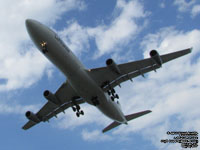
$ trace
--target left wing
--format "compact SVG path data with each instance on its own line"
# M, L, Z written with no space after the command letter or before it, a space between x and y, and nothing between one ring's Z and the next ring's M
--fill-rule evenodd
M136 77L140 75L144 76L145 73L155 70L154 71L162 66L162 64L182 56L187 54L191 52L192 48L189 48L187 49L175 52L160 56L155 58L153 55L153 57L137 61L127 63L116 65L119 69L120 72L117 73L113 71L108 67L104 67L92 69L89 72L90 75L104 91L106 91L113 88L118 85L120 86L121 83L127 81L127 80L131 80L132 82L132 78ZM157 60L158 58L161 62L161 64L160 65Z
M55 96L59 101L60 103L57 105L56 105L53 103L48 101L36 114L36 116L38 119L38 121L33 121L31 120L26 123L22 128L25 130L26 130L39 123L42 121L44 122L49 120L51 118L55 116L56 118L58 113L59 114L60 112L64 112L64 110L74 105L74 101L77 104L81 104L85 102L82 98L79 97L79 96L74 90L69 83L65 82L67 83L63 83L60 88L56 91ZM73 99L73 103L72 101Z

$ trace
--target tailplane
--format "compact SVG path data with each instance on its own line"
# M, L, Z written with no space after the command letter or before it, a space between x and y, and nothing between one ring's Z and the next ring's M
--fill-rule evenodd
M132 114L125 116L126 120L129 121L133 119L135 119L142 116L147 114L153 111L147 110L145 111L144 111ZM104 128L102 132L104 133L122 124L120 123L115 121L113 122L105 128Z

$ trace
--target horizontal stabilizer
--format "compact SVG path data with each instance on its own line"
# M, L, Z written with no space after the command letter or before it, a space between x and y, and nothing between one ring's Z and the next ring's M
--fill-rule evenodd
M144 111L132 114L125 116L126 120L129 121L136 118L140 117L149 113L153 111L147 110L145 111ZM119 123L115 121L113 122L105 128L104 128L102 132L104 133L122 124L120 123Z
M147 111L144 111L132 114L125 116L126 120L129 121L136 118L140 117L153 111L149 110L145 110Z
M104 133L122 124L120 123L119 123L115 121L113 122L105 128L104 128L102 132Z

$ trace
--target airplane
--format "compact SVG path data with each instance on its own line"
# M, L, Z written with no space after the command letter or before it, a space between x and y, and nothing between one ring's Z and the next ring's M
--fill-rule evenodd
M58 89L54 94L48 90L44 91L43 95L47 100L46 104L36 113L29 111L28 110L25 114L29 121L21 128L26 130L41 122L48 122L53 117L57 117L57 114L63 112L64 114L66 109L71 108L75 112L77 117L80 117L80 115L84 115L84 111L81 109L80 104L87 103L94 106L98 109L106 116L113 120L113 122L101 131L104 133L122 124L128 124L128 121L142 116L147 114L151 112L151 110L147 110L135 113L128 115L124 115L121 109L119 101L118 102L119 97L114 88L117 86L121 86L121 83L129 80L132 81L132 79L140 75L144 77L144 74L151 71L155 71L163 66L162 64L192 52L192 48L190 48L175 52L163 55L159 55L159 53L155 50L150 50L150 58L145 59L126 63L122 64L116 64L114 60L110 58L106 60L106 66L98 68L86 69L84 66L68 47L65 44L54 31L37 21L32 19L27 19L25 22L28 33L33 42L36 46L42 53L45 56L66 76L66 80Z

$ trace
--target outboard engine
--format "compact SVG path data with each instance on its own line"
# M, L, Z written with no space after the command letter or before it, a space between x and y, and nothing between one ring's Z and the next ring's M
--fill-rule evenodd
M152 50L151 49L150 54L151 57L158 66L161 67L163 62L162 61L162 60L159 54L156 50Z
M40 121L40 119L32 112L31 111L27 111L25 114L26 117L30 120L36 123L39 123Z
M119 74L121 73L119 68L114 61L114 60L110 58L111 59L107 59L106 61L106 64L111 71L116 73Z

